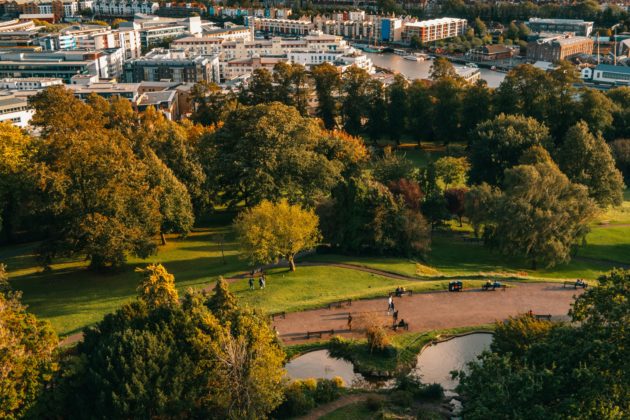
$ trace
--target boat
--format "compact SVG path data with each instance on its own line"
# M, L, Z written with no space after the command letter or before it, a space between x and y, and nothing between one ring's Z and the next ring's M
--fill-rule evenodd
M371 53L382 53L384 48L385 47L371 46L367 46L363 48L363 51Z
M492 65L490 69L494 71L497 69L496 66L493 65L493 67Z
M394 49L393 52L398 55L404 56L408 55L407 51L406 51L402 49Z
M478 68L478 66L474 63L466 63L466 67L473 68Z
M407 56L403 56L403 60L404 59L412 61L423 61L423 59L418 57L414 55L405 55Z

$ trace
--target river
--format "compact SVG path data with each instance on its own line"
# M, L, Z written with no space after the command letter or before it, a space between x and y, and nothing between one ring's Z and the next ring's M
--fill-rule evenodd
M410 79L428 79L432 62L432 60L424 61L413 61L404 59L402 56L391 53L368 53L364 53L371 59L375 66L381 67L396 72L398 72ZM489 87L494 88L498 87L505 77L505 73L493 71L489 69L480 68L481 78L487 81ZM454 64L455 67L463 67L460 65Z

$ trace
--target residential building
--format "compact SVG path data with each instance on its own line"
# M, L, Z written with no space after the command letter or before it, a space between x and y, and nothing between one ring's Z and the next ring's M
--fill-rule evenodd
M48 87L58 85L62 85L63 83L62 79L58 78L5 78L0 80L0 89L24 91L31 90L41 90Z
M65 83L69 83L72 76L79 74L86 74L99 75L100 69L107 68L107 60L98 60L99 54L92 52L76 52L71 54L67 52L62 52L46 53L42 52L36 53L28 53L19 52L0 54L0 78L26 78L30 77L37 78L61 78Z
M0 21L0 33L7 32L12 32L31 31L36 30L35 26L33 22L29 20L25 21L21 21L18 19L11 20L5 21Z
M468 22L464 19L444 17L443 18L414 22L405 23L403 27L402 38L405 42L410 42L412 38L417 37L421 42L426 43L458 36L465 34Z
M272 72L275 65L281 62L287 62L288 58L278 57L260 57L259 56L246 58L236 59L222 63L221 64L221 81L226 80L230 80L245 75L250 75L255 69L264 68Z
M152 15L156 13L159 8L159 3L149 0L144 0L140 1L136 0L95 0L92 5L92 9L96 16L112 17L127 18L132 17L137 14L145 14Z
M366 19L373 24L374 39L377 41L388 42L399 42L403 37L403 22L401 18L377 15L368 15Z
M218 56L203 56L182 50L154 49L143 57L131 60L124 64L124 77L126 82L132 82L169 80L174 82L195 83L202 81L219 81L219 61Z
M472 61L495 61L504 60L512 58L515 54L515 50L504 45L485 45L471 50L467 55Z
M162 91L148 92L141 94L136 103L137 108L139 112L144 112L148 107L152 107L164 114L167 119L172 120L179 119L178 94L176 90L166 90Z
M91 94L96 94L104 98L108 99L112 97L117 96L127 99L134 103L136 102L140 95L139 90L140 83L126 83L104 82L94 82L85 84L81 83L67 85L67 88L71 90L76 97L82 100L86 100Z
M587 37L591 35L594 23L582 20L574 19L556 19L534 18L530 18L526 24L533 32L544 33L573 33L578 36L582 36Z
M293 36L306 35L312 30L315 29L315 25L307 18L298 20L284 19L261 18L250 16L245 17L245 26L253 28L258 31L276 34L293 35Z
M581 70L581 76L583 80L597 84L606 84L620 86L630 86L630 67L624 66L618 66L606 64L600 64L593 68L588 67Z
M528 43L527 48L527 59L534 61L542 61L555 62L566 59L579 54L586 54L590 55L593 51L594 41L590 38L565 34L557 36L544 38Z
M162 3L155 13L159 16L172 17L181 17L198 16L205 15L207 11L206 6L200 3L190 2L186 3L170 2L165 2L167 3Z
M34 113L33 109L29 107L27 98L17 96L11 93L6 92L6 94L0 96L0 122L9 122L16 126L24 128L27 127Z

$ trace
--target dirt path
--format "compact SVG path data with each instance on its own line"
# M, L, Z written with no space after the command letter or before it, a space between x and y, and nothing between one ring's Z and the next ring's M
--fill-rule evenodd
M574 296L579 294L583 291L564 287L557 283L511 283L512 287L504 291L489 291L471 290L458 293L441 292L423 293L394 299L395 307L399 312L399 320L403 319L411 325L409 331L418 332L486 324L531 310L536 314L550 314L554 320L565 320ZM332 309L318 309L286 314L285 318L276 317L274 324L284 344L294 344L310 341L306 339L306 331L334 330L335 334L346 336L357 336L362 334L356 331L361 318L367 314L380 317L383 323L390 323L392 318L387 315L387 297L376 299L354 301L351 305ZM352 314L355 331L350 331L347 324L348 314Z
M340 408L356 403L362 402L366 400L371 395L378 395L376 394L364 393L366 394L357 394L347 395L327 404L322 405L317 407L306 415L298 418L295 420L316 420Z

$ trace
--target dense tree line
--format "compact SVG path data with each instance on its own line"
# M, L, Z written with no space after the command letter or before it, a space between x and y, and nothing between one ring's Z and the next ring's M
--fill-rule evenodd
M628 327L630 320L630 271L617 270L599 278L599 286L588 290L576 299L570 312L573 324L561 324L538 320L528 315L497 324L491 350L482 354L479 361L470 364L468 373L460 372L458 390L465 398L463 416L470 419L501 418L627 418L630 413L630 403L628 399L630 392L630 367L627 355Z

